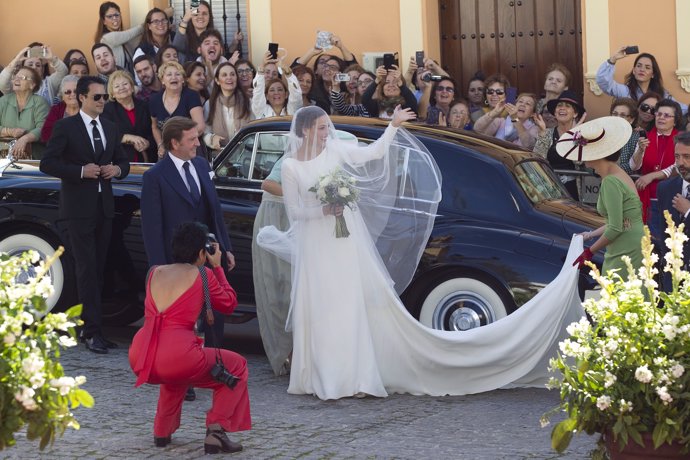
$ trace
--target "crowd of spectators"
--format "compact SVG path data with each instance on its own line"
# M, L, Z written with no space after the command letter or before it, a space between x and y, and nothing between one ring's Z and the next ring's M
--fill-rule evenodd
M365 70L340 36L331 34L327 41L310 48L290 63L283 49L266 52L261 61L253 63L239 55L243 35L239 30L225 46L220 32L215 29L211 5L203 0L197 9L187 8L182 16L175 16L173 8L151 8L142 24L123 30L121 11L116 2L104 2L99 9L95 42L90 51L96 68L90 69L84 51L71 48L62 60L53 54L50 46L35 42L20 51L0 73L0 137L17 139L17 156L40 158L40 145L49 140L54 122L79 111L74 89L78 77L95 73L107 86L111 100L103 116L113 119L123 130L130 160L154 162L162 152L160 127L171 116L184 115L196 120L201 141L200 153L210 159L245 124L253 119L292 114L302 106L317 105L331 114L365 117L389 118L397 104L417 112L417 122L474 131L506 141L544 156L561 173L561 180L574 198L578 198L578 182L567 171L581 169L581 165L559 158L554 147L558 137L588 117L579 95L568 89L573 75L566 66L554 62L547 70L540 94L519 91L506 76L499 73L485 77L479 69L464 88L432 58L411 57L405 69L397 63ZM614 80L615 65L629 57L623 46L600 66L596 78L601 90L613 97L610 114L625 118L633 127L633 134L621 153L620 164L628 174L641 174L636 186L653 194L655 182L673 173L665 164L674 156L665 154L647 140L667 132L670 137L687 126L687 106L677 103L665 88L658 63L651 53L636 54L623 83ZM662 106L673 112L673 117L659 119ZM658 164L649 163L659 154Z

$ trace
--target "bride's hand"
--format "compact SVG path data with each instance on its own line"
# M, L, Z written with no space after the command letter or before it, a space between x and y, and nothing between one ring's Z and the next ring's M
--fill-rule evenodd
M325 205L322 209L324 215L332 215L338 217L343 215L344 207L343 205Z
M400 105L397 105L394 110L394 111L391 123L395 128L400 127L403 122L413 120L416 118L416 113L412 110L410 108L402 109Z

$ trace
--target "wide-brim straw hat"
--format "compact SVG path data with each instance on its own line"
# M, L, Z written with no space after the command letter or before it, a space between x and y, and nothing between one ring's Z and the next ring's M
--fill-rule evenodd
M560 156L573 161L591 161L604 158L620 150L629 141L632 131L632 125L622 117L607 116L592 120L575 127L563 134L557 141L556 150Z

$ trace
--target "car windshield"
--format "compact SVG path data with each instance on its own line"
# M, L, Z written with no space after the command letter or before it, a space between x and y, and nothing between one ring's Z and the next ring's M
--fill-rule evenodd
M567 199L569 196L552 170L539 161L533 160L527 160L520 163L515 167L514 172L519 184L532 203L536 203L548 200L561 199Z

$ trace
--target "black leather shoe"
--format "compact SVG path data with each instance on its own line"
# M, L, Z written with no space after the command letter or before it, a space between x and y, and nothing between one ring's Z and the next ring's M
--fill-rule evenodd
M165 447L169 444L171 443L171 436L163 437L155 437L154 435L154 443L156 447Z
M106 337L101 336L101 338L104 343L108 349L116 349L118 348L118 344L105 338Z
M99 354L107 354L108 350L107 346L103 339L100 335L96 335L85 339L86 348L90 351Z
M216 424L208 425L207 434L204 443L204 449L206 454L215 454L220 452L231 453L242 451L243 449L242 445L230 440L220 425Z
M189 387L185 395L185 401L193 401L197 398L196 397L195 391L193 387Z

